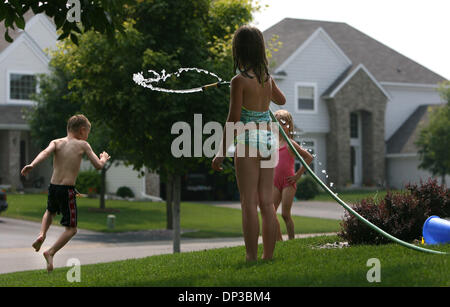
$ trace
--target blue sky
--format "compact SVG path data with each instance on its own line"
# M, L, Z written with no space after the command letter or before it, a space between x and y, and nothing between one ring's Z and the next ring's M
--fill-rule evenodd
M254 25L263 31L286 17L330 21L344 22L348 24L433 71L450 80L450 29L450 0L355 0L258 0L263 7L262 11L254 16Z

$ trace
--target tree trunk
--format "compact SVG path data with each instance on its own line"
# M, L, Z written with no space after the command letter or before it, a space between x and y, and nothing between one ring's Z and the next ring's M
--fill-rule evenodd
M167 229L173 229L173 219L172 212L173 204L172 206L173 200L173 177L171 174L167 174L166 193L166 213L167 225Z
M173 252L175 253L179 253L180 251L180 235L181 231L180 224L180 197L181 193L180 184L181 179L179 174L174 176L173 185L173 224L174 228L173 233Z
M100 209L105 209L105 200L106 182L106 174L107 168L106 170L104 166L101 170L101 177L100 196Z

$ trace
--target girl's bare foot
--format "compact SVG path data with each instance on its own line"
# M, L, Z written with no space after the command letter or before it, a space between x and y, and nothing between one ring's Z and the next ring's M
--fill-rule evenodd
M47 271L50 273L53 269L53 255L49 255L51 254L47 251L43 253L43 255L47 263Z
M32 245L32 246L35 250L37 252L39 251L45 239L45 236L41 235L40 235Z

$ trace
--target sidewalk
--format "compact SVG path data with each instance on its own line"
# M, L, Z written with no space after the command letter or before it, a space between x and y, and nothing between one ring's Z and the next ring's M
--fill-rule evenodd
M336 202L309 201L297 201L292 204L291 215L301 216L323 218L329 219L342 220L343 217L346 210L340 205ZM240 202L232 201L196 201L196 203L203 203L218 206L239 209L241 209L241 205ZM281 214L281 203L276 213Z

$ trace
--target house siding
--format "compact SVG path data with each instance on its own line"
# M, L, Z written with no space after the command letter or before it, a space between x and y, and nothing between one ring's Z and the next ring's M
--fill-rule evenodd
M286 97L286 104L280 108L288 110L292 114L295 125L306 133L327 133L329 130L329 117L326 103L320 98L322 94L339 76L349 65L348 61L341 55L337 51L332 45L328 38L324 34L320 33L306 45L302 51L289 61L289 63L283 70L288 75L281 80L276 80L277 84ZM313 114L299 113L296 109L296 104L295 100L296 94L296 84L300 82L313 83L317 84L317 93L318 97L317 112Z
M418 166L420 162L418 156L401 156L397 157L388 157L386 160L387 184L390 188L399 189L404 189L405 185L409 183L420 184L420 181L426 182L428 178L433 177L431 173L425 170L419 169ZM440 185L441 182L441 176L435 177ZM447 186L450 181L450 176L446 176L446 180Z
M18 46L15 47L14 51L9 54L0 64L0 104L12 103L8 100L9 86L8 81L10 72L23 72L36 74L49 72L48 66L36 55L24 41L20 41ZM20 103L19 101L14 103Z
M114 162L114 164L106 173L106 193L115 194L119 187L126 186L130 188L133 192L136 198L140 198L142 197L141 193L144 188L144 177L139 177L139 172L134 170L131 166L125 166L121 161L117 166ZM89 161L83 159L80 169L81 171L94 169L93 168Z
M443 102L436 88L397 86L392 86L384 85L383 88L390 94L391 98L387 103L385 117L385 140L388 140L397 130L420 105L431 104L442 104Z
M40 15L36 15L26 24L25 30L35 41L38 46L43 50L47 49L56 49L56 41L57 37L56 32L56 27L49 22L45 20L46 16Z

